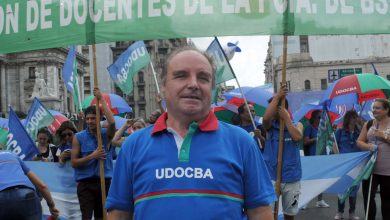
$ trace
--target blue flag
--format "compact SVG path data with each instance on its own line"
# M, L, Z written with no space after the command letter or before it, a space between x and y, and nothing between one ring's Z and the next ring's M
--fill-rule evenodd
M76 55L77 53L75 46L71 46L68 53L63 69L63 79L66 87L69 92L73 94L73 98L74 104L76 107L76 109L81 111L81 103L79 87L77 69Z
M55 120L54 116L51 115L51 114L36 97L35 97L28 113L27 118L26 116L25 127L27 132L32 139L35 140L39 129L41 128L50 126Z
M115 62L108 67L108 71L111 78L123 92L128 95L132 92L133 88L133 76L141 69L150 63L150 57L143 41L138 41L129 46L125 52L123 52Z
M37 147L23 126L19 119L15 113L12 108L10 108L9 123L9 131L7 143L7 150L8 150L14 153L19 156L22 160L31 160L32 157L38 153Z

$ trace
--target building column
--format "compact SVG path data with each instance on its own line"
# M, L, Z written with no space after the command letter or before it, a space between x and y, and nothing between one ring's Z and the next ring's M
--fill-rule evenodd
M1 101L2 99L1 106L1 111L2 113L6 113L8 111L7 106L8 101L7 98L7 93L6 72L5 63L2 63L0 67L0 71L1 89Z
M24 75L22 69L23 71L22 65L18 64L16 66L19 77L19 99L20 111L24 111L28 109L25 108L25 99L24 82Z

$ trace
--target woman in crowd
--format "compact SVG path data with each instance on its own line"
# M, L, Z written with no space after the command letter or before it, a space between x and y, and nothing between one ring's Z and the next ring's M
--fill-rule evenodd
M56 135L59 139L60 143L57 147L57 151L56 155L58 158L60 163L62 164L66 162L68 160L70 160L71 151L72 147L72 142L74 134L77 132L74 125L71 121L67 121L63 123L62 123L60 127L56 130Z
M304 130L304 155L307 156L312 156L316 155L316 149L317 139L318 127L320 122L321 116L321 111L319 110L314 110L311 115L311 117L309 121L310 123ZM331 207L323 200L323 196L321 193L317 198L316 207L322 208L326 208ZM305 204L302 208L303 209L307 208Z
M48 130L47 128L42 128L38 130L37 137L37 141L36 143L39 153L32 158L33 161L54 162L58 162L58 158L56 154L57 150L58 149L54 146L56 145L51 144L52 140L52 136Z
M138 130L146 127L146 122L141 118L137 118L133 119L128 119L121 128L117 130L114 137L111 142L113 146L120 147L124 141L125 139L125 132L130 128L131 128L131 132L130 133L134 132Z
M335 135L337 143L333 147L333 151L335 154L342 153L349 153L361 151L357 146L356 142L359 136L360 132L358 125L358 115L355 111L351 110L345 114L342 128L338 129ZM357 196L357 192L360 186L356 186L349 196L349 219L358 220L359 218L355 213L356 202ZM345 202L341 203L340 199L338 199L338 212L334 218L335 219L343 219L344 208L345 206Z
M368 198L370 183L370 179L362 182L364 202L365 210L369 209L368 214L368 220L375 220L376 212L376 208L375 197L378 186L380 186L381 207L382 219L390 219L390 102L386 99L377 99L374 103L372 113L373 111L374 120L366 123L363 127L357 142L358 147L363 150L368 150L373 152L377 152L377 158L371 178L372 178L370 198ZM367 200L370 199L369 207L367 207Z

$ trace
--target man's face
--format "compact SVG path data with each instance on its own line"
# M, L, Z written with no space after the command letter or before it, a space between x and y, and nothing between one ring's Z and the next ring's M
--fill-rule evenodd
M88 114L85 116L85 120L87 127L91 130L97 129L96 128L96 115L94 114Z
M149 117L149 123L155 123L155 122L158 118L157 114L158 116L158 113L157 112L153 112Z
M255 114L254 106L250 104L248 104L250 111L250 112L249 114L248 110L246 106L244 107L244 111L242 115L244 119L249 121L250 119L251 121L250 117L250 113L251 114L254 118Z
M212 67L208 60L201 54L195 51L188 50L179 53L173 57L167 67L167 74L165 82L163 86L163 90L165 94L168 112L171 114L188 116L194 120L199 120L203 117L207 116L211 103L212 79Z

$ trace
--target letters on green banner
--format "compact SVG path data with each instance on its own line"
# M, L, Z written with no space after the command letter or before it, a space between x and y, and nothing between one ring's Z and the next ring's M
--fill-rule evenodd
M0 5L0 53L6 53L27 50L64 46L72 44L88 44L127 40L163 39L169 38L234 35L277 35L287 33L291 35L355 34L381 34L390 32L389 0L289 0L289 4L284 0L27 0L1 0ZM286 32L283 16L291 15L287 21L293 29Z

